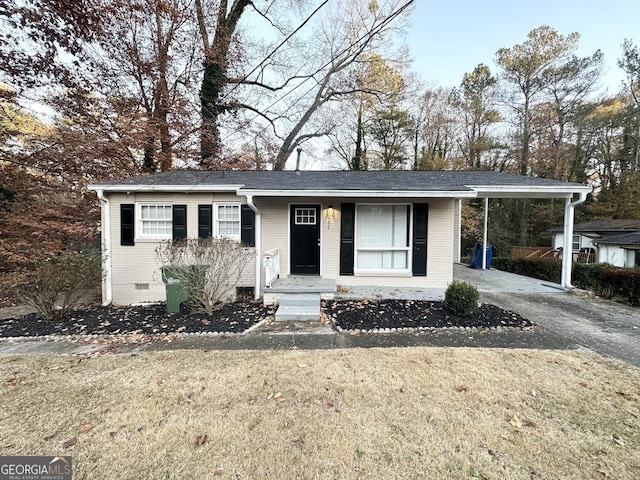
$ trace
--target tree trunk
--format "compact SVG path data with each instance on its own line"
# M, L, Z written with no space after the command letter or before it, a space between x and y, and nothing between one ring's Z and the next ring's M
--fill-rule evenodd
M355 149L355 153L352 162L351 169L356 171L358 170L362 170L362 152L363 132L362 111L361 107L358 112L357 123L357 135Z
M155 172L156 167L155 160L155 154L156 150L154 142L154 137L148 137L146 145L144 146L143 163L143 171L147 173L151 173Z
M220 104L220 95L226 82L225 70L221 65L216 62L205 61L203 77L200 93L201 111L202 122L200 139L201 143L201 166L206 167L211 167L214 160L219 154L220 150L220 137L218 125L218 118L224 112L224 108Z
M520 173L523 177L528 175L528 165L530 149L530 102L530 98L528 90L525 90L525 95L524 116L523 121L522 144L522 154L520 162Z
M156 43L158 50L158 70L159 76L157 88L157 101L155 107L155 114L160 140L160 153L158 158L161 171L164 172L172 169L172 144L168 118L170 109L168 80L169 60L169 54L168 50L173 41L173 27L171 27L165 32L162 26L162 21L159 4L156 4Z
M233 34L246 7L250 4L252 0L234 0L229 12L227 0L220 0L214 37L210 44L201 0L195 0L196 13L204 49L203 76L200 92L201 114L202 122L200 139L201 143L201 167L210 168L215 165L215 159L220 153L219 117L229 108L221 96L227 83L228 56Z

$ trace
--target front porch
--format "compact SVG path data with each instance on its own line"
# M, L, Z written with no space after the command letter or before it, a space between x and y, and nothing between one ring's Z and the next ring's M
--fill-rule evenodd
M378 286L337 286L335 279L316 277L293 277L274 280L272 287L264 288L264 304L271 304L279 303L280 297L285 294L316 294L323 299L331 300L390 299L430 301L440 301L444 299L444 288L421 288L398 285ZM481 292L522 292L535 293L564 291L561 285L494 269L486 270L471 268L467 264L453 263L453 279L469 283L477 288Z
M285 294L318 294L320 298L330 300L334 298L337 290L335 279L324 278L317 276L292 276L285 278L277 278L272 281L271 286L264 287L263 294L263 304L268 305L279 303L280 298Z

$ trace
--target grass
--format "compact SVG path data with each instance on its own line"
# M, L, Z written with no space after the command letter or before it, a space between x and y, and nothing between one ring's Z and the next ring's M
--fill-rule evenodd
M615 361L584 353L547 351L424 348L313 351L182 351L90 357L48 356L0 356L0 455L73 455L74 479L208 478L251 479L359 479L363 478L512 479L636 479L640 477L640 372Z

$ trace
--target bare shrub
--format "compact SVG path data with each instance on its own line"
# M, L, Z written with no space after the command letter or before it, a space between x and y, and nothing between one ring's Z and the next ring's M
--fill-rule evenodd
M162 266L170 269L171 275L180 282L188 295L190 306L196 310L203 311L210 314L223 303L227 303L235 299L235 290L239 283L245 269L254 255L253 249L245 246L238 242L227 238L217 239L211 237L203 239L184 239L177 242L169 241L164 242L156 248L157 259Z
M68 253L50 259L41 265L36 271L32 279L14 286L13 292L19 300L34 308L43 317L49 320L59 320L63 319L87 299L94 299L99 291L102 276L101 269L101 256L99 251L89 251L91 252Z

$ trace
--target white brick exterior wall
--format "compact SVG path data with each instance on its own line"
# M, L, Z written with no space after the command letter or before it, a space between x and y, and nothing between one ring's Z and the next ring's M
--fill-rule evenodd
M187 234L191 239L198 236L198 205L216 202L239 202L246 203L244 198L226 194L197 193L153 194L136 193L128 195L124 194L110 194L111 234L112 303L116 305L125 305L134 303L164 301L166 299L165 288L160 272L160 265L157 260L155 250L161 242L157 241L138 238L138 220L136 211L136 237L134 246L122 246L120 240L120 205L141 202L171 203L178 205L187 205ZM241 286L254 286L255 280L255 262L251 261L244 270ZM136 290L136 284L149 284L149 290Z
M427 277L372 275L339 276L340 250L340 206L342 202L361 203L412 203L411 199L394 200L390 199L368 198L361 199L305 197L301 198L257 198L253 200L261 213L261 253L274 248L279 249L281 277L289 276L289 209L291 204L312 204L321 205L322 226L321 231L321 277L334 278L339 285L399 286L430 288L444 288L451 282L458 241L455 237L457 217L454 199L418 199L420 203L429 203L428 219L427 268ZM127 195L123 194L107 194L110 201L112 292L112 303L118 305L165 300L165 290L155 252L159 242L136 238L135 246L120 246L120 205L141 202L154 202L187 205L187 236L198 237L198 205L219 202L246 202L246 198L228 194L196 193L151 194L139 193ZM255 286L255 264L253 260L244 272L242 286ZM136 284L149 284L149 290L136 290ZM329 205L333 206L334 216L329 219L327 209ZM261 268L261 286L265 285L264 270Z

